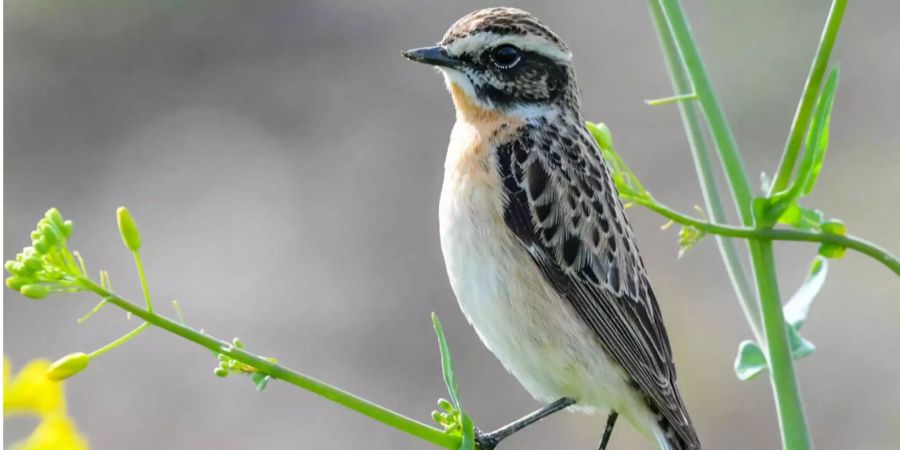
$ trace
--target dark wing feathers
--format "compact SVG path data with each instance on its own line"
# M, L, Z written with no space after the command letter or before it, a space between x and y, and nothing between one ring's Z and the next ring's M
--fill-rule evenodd
M566 132L544 122L533 126L524 126L518 138L498 147L497 161L505 192L504 221L528 250L543 273L563 298L567 299L580 317L596 332L608 353L621 365L633 384L642 392L648 405L661 417L661 423L671 430L685 448L699 448L699 444L675 384L676 376L670 345L656 301L612 181L601 159L599 150L587 131L577 126L568 127Z

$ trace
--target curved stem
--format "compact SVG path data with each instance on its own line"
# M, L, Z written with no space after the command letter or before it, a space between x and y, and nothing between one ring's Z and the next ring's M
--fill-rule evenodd
M95 293L110 303L144 320L148 323L184 338L217 353L223 353L268 375L309 391L376 420L441 447L453 449L458 448L461 442L459 437L447 434L440 430L407 417L314 378L307 376L242 349L236 347L227 342L214 338L160 315L141 308L103 288L88 278L80 277L77 282L84 289Z
M863 239L850 235L842 235L810 232L801 230L764 228L760 229L734 226L712 223L683 214L652 200L648 201L631 199L635 203L642 205L679 224L691 226L710 234L737 238L769 240L816 242L826 244L831 244L854 250L869 256L886 266L896 274L900 275L900 260L886 250Z
M787 187L802 147L804 137L812 116L815 104L828 64L829 58L839 30L848 0L834 0L802 95L790 131L784 152L778 169L771 185L768 195L771 196Z
M145 322L140 325L121 337L98 349L88 355L92 359L105 353L108 351L113 349L128 341L142 332L149 326L149 323Z

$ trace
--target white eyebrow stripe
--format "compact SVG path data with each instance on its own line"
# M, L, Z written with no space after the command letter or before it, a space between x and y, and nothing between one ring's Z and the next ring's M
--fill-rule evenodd
M491 32L482 32L453 41L447 48L448 52L454 55L473 53L483 49L505 44L513 45L523 50L534 52L562 62L568 62L572 60L572 52L562 49L555 43L542 36L533 34L525 35L510 34L502 35Z

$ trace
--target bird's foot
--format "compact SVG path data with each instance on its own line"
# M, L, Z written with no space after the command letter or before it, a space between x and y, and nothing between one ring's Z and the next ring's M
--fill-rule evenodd
M502 441L502 437L498 436L497 433L487 433L483 432L476 427L475 427L474 431L475 441L477 445L480 450L494 450L498 444Z

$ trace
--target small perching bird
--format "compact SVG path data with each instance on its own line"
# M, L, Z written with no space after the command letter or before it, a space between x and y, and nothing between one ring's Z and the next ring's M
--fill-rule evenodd
M570 51L557 35L526 11L513 8L491 8L472 12L455 23L436 46L405 51L406 58L440 68L455 106L456 118L446 159L440 206L441 244L451 285L461 308L485 344L534 397L548 406L496 432L477 435L482 448L490 448L513 432L556 411L570 407L584 412L610 414L601 447L605 447L618 414L666 450L698 450L700 444L677 387L671 349L656 299L613 182L580 111L580 99Z

